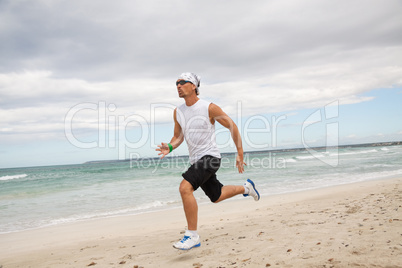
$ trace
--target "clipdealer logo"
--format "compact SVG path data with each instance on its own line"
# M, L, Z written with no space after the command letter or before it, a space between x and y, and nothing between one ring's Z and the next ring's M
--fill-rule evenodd
M167 103L150 103L149 116L145 117L139 114L124 114L114 103L108 104L103 100L97 103L80 103L72 107L65 116L65 136L70 143L76 147L84 149L102 148L117 149L118 155L118 160L139 159L138 149L149 145L150 149L155 149L160 142L157 138L156 127L159 119L158 115L162 110L166 114L172 113L177 106ZM338 166L338 134L339 128L337 119L339 115L339 101L334 101L315 111L301 123L300 136L304 149L315 158L333 167ZM254 150L274 149L278 147L278 130L287 119L286 115L268 117L259 114L248 117L244 117L242 113L242 104L239 100L237 104L237 125L245 146ZM221 137L217 143L219 149L235 149L234 143L227 134L225 139ZM323 132L322 139L326 144L318 149L310 144L312 140L308 139L312 132L314 137ZM275 158L270 153L272 166L284 168L285 161L279 157ZM216 129L216 136L221 135L227 129ZM256 139L257 135L264 139ZM132 136L133 128L136 134ZM86 133L87 138L81 133ZM261 126L256 128L255 124Z
M333 167L338 166L339 162L338 152L339 140L339 124L337 120L339 116L339 101L335 101L326 105L322 108L318 109L309 116L303 123L301 132L302 136L302 142L304 147L312 156L321 161ZM306 139L305 133L307 129L311 127L318 125L325 125L324 134L325 144L324 148L319 148L324 150L324 151L315 149L311 147L307 144Z

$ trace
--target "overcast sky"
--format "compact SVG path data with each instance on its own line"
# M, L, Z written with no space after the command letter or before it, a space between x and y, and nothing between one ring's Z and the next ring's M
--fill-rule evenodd
M119 158L119 137L138 142L142 145L131 150L142 156L153 156L156 142L169 141L172 134L172 107L183 103L178 97L174 83L181 72L191 71L201 76L200 97L215 102L237 121L240 109L243 122L253 116L263 116L272 124L272 116L286 116L280 136L276 137L277 147L299 147L302 125L314 111L336 101L340 144L393 140L402 140L401 106L402 98L402 1L322 1L131 1L127 0L115 1L0 0L0 168L22 166L79 163L90 160ZM66 130L67 124L76 140L90 145L85 149L74 143ZM311 142L325 139L312 133ZM261 127L264 120L256 119L254 127ZM155 109L155 104L163 104L163 108ZM300 126L287 131L286 126ZM267 150L274 145L272 140ZM292 138L290 130L296 134ZM106 142L99 141L106 137Z

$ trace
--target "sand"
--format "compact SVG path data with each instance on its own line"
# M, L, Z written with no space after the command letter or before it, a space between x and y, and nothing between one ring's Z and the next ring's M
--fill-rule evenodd
M67 224L27 231L0 235L0 267L134 267L312 267L402 267L402 190L400 186L402 179L393 179L363 182L307 191L271 196L265 196L257 203L251 198L237 198L217 204L202 204L199 209L199 231L202 246L185 252L173 248L172 244L182 237L185 226L185 220L182 208L130 216L124 216Z

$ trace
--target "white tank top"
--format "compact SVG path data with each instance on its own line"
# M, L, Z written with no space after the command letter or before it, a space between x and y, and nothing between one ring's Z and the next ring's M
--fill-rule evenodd
M218 158L222 158L217 147L215 133L215 125L211 124L208 110L211 103L200 99L193 105L188 107L185 103L178 107L176 113L176 118L182 129L189 151L190 163L193 164L205 155L210 155Z

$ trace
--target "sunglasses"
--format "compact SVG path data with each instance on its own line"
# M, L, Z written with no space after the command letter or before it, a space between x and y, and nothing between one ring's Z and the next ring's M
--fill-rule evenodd
M192 83L190 81L182 80L178 81L176 81L176 86L180 85L178 84L183 85L187 83Z

